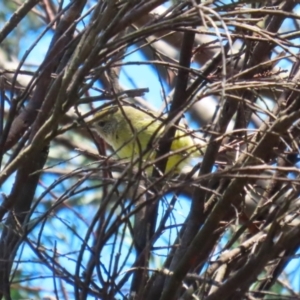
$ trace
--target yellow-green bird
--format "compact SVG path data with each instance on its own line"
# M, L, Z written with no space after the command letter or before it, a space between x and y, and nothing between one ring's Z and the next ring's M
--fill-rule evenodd
M95 114L88 124L92 124L93 129L113 148L119 158L124 159L134 160L142 156L143 160L150 164L155 158L159 139L164 131L163 119L154 113L147 112L133 106L123 105L122 109L118 106L113 106L107 107ZM197 156L196 152L200 155L196 148L200 147L195 145L194 140L181 123L177 128L175 136L171 146L165 172L170 172L181 173L182 168L190 164L191 158ZM146 173L150 173L148 168Z

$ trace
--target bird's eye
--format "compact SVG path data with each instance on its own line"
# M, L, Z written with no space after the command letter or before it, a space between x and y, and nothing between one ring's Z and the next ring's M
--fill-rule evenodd
M101 121L99 123L98 121L98 125L101 127L104 127L106 123L105 121Z

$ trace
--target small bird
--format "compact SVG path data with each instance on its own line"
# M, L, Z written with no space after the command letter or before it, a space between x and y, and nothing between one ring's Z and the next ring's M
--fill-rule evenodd
M122 159L134 160L142 156L143 160L148 163L155 159L159 139L164 132L165 126L163 123L164 119L157 114L151 112L147 112L135 107L123 104L122 109L118 106L111 106L106 108L95 114L93 118L88 122L92 127L113 149L118 157ZM197 146L186 128L180 123L176 131L174 139L172 143L167 163L165 172L180 173L183 168L189 164L192 157L196 157L198 151L198 156L200 156L198 149L199 145ZM148 169L146 173L150 173Z

